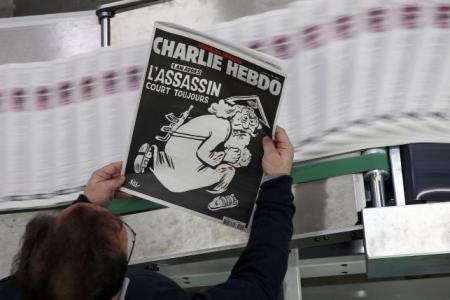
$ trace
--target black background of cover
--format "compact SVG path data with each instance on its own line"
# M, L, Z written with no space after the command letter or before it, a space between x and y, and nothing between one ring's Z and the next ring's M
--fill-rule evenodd
M188 120L197 116L208 114L207 110L211 103L233 96L250 95L255 95L259 96L269 123L273 124L280 96L274 96L267 91L263 91L225 73L227 60L223 57L222 66L222 71L156 54L152 49L145 77L146 83L150 65L155 65L168 70L173 62L201 69L202 73L201 78L206 78L223 84L222 85L219 98L209 96L208 104L173 96L174 88L166 95L145 89L145 82L140 102L125 172L127 178L125 182L124 187L173 204L184 207L221 220L225 216L241 222L248 223L262 176L261 159L263 154L261 141L264 134L262 130L257 137L252 139L248 147L252 155L252 162L246 168L237 168L232 182L226 192L219 195L228 195L234 193L239 201L239 205L233 208L219 210L214 212L207 209L208 203L218 195L209 193L203 189L199 189L181 193L173 193L167 190L155 177L149 170L142 174L135 174L133 170L133 163L139 148L143 143L156 144L161 152L164 148L164 143L154 139L158 135L162 136L166 134L160 131L160 127L169 123L165 118L166 114L172 112L177 116L188 109L190 105L194 105ZM190 45L196 46L200 43L192 39L167 32L156 28L155 37L160 37ZM242 64L256 71L277 79L283 84L285 78L242 59ZM136 179L140 185L139 189L132 187L129 183L130 179ZM265 134L270 135L271 129Z

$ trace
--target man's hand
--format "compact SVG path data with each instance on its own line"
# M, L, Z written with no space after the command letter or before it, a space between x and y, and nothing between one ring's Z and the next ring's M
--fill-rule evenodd
M91 203L105 207L107 207L110 202L113 198L128 198L132 196L123 192L118 191L118 188L123 184L125 180L125 176L121 175L120 174L122 166L122 162L115 162L103 167L92 174L85 189L85 195Z
M226 152L223 161L228 162L234 164L239 161L241 153L241 152L239 149L235 148L229 148Z
M262 165L264 173L269 176L290 175L291 170L293 161L293 157L294 153L293 148L288 136L283 128L277 126L275 134L275 141L274 141L268 137L264 137L263 142L264 155L262 161Z

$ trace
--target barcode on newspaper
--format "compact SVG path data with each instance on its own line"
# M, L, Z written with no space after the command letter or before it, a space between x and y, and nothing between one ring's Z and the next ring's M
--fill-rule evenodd
M242 222L224 216L223 219L223 224L237 229L240 230L244 231L245 230L245 226L246 224Z

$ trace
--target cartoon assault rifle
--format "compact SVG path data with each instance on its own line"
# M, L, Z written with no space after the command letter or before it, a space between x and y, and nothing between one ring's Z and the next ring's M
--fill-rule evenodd
M155 138L160 141L165 142L169 140L172 135L176 134L176 130L185 122L194 106L192 104L187 111L182 113L177 117L172 113L166 114L165 117L170 123L169 125L165 125L161 127L161 131L167 134L164 136L156 136ZM156 149L155 145L151 146L147 143L143 143L139 149L138 154L135 159L134 164L134 169L135 173L144 173L144 171L147 167Z
M164 136L157 136L155 137L157 140L165 142L168 141L175 131L185 122L194 106L192 104L187 111L181 113L179 117L177 117L172 113L166 114L165 117L170 123L169 125L165 125L161 127L161 131L166 133L166 135Z

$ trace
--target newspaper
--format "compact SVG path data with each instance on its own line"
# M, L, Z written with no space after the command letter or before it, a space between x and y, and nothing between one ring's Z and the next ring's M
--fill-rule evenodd
M142 43L107 48L77 56L46 62L4 65L0 67L0 211L50 207L66 204L74 200L84 188L92 172L106 164L122 159L127 147L128 135L133 113L137 104L138 90L141 81L147 49Z
M141 96L131 137L130 145L123 169L126 179L121 191L165 205L179 207L242 230L248 228L263 174L261 166L263 137L273 132L286 76L278 60L258 53L254 50L235 47L216 39L173 24L156 22L153 34L147 69L142 86Z

